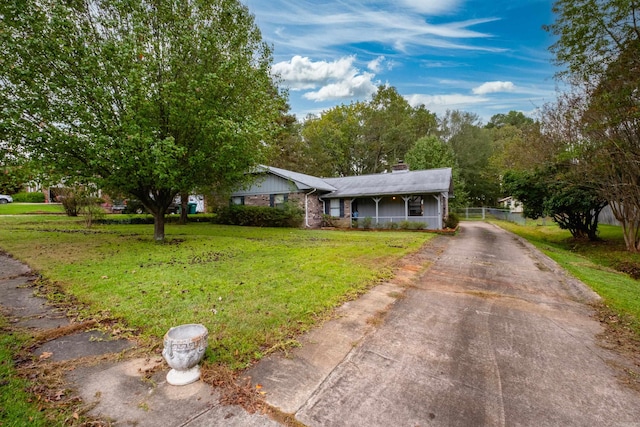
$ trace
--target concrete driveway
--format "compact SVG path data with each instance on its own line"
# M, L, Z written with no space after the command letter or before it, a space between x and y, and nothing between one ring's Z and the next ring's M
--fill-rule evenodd
M298 420L311 426L640 426L640 394L620 382L621 367L630 361L599 346L596 338L603 328L592 316L594 310L587 304L599 298L581 283L568 277L550 260L511 234L489 224L465 222L458 236L439 238L430 256L434 261L428 270L400 286L408 286L404 296L395 300L396 292L388 288L374 290L378 307L387 297L393 300L382 324L367 328L346 315L329 323L304 341L305 345L288 356L276 355L262 361L247 373L264 389L269 403L295 415Z

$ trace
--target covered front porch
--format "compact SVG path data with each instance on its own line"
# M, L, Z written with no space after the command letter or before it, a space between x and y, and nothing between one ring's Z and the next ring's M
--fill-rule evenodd
M443 229L443 219L447 214L447 202L445 193L437 194L405 195L398 195L363 197L351 199L351 209L354 227L362 228L369 224L373 227L380 227L389 228L394 227L393 223L400 224L404 222L423 224L423 229Z

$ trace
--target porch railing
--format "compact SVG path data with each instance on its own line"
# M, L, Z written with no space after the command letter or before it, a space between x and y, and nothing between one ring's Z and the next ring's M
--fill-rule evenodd
M382 228L391 229L400 228L407 220L409 227L411 223L418 223L423 224L423 229L437 229L441 228L440 221L438 216L409 216L408 218L404 216L388 216L368 217L364 217L360 216L358 219L354 218L353 225L354 227L363 228L368 224L368 228Z

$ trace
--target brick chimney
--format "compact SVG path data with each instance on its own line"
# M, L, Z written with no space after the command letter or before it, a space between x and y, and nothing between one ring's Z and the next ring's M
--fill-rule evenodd
M409 170L409 165L404 163L401 159L398 163L398 164L392 166L392 173L401 173L408 172Z

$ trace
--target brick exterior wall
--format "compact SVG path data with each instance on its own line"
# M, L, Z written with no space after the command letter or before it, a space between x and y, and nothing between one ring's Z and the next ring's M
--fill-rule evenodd
M317 194L313 193L307 196L307 217L303 225L312 228L319 228L322 224L322 217L324 213L324 204L319 198ZM270 195L260 195L244 196L244 204L247 206L270 206ZM343 220L340 220L340 226L348 227L350 225L351 213L350 199L344 199L344 215ZM288 201L292 203L297 203L299 207L304 210L305 206L305 193L288 193Z
M323 203L319 199L317 194L313 193L307 196L307 215L304 225L310 228L318 228L322 225ZM290 193L288 197L290 202L296 202L304 211L305 205L305 193Z

